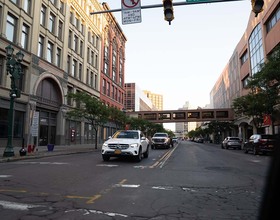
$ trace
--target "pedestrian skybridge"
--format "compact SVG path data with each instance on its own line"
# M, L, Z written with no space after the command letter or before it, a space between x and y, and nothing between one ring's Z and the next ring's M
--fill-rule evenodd
M141 118L152 122L159 123L189 122L212 121L233 121L234 119L234 113L233 109L227 108L228 109L225 108L221 109L211 109L181 110L175 110L153 111L142 111L130 112L126 112L127 115L131 117Z

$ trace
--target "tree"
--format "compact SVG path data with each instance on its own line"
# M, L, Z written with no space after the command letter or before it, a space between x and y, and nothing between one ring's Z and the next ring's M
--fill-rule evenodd
M123 111L120 110L114 107L109 107L109 113L110 117L109 115L111 121L114 122L118 130L119 129L124 129L126 124L128 120L128 118Z
M280 95L279 97L280 89L280 47L279 45L269 57L268 55L267 61L260 65L260 71L254 74L251 78L248 84L249 94L235 99L234 99L233 103L233 107L235 112L237 116L243 115L248 117L252 117L254 125L258 129L262 127L264 115L270 115L272 120L272 125L274 125L275 119L277 114L280 114L274 108L275 105L280 103ZM274 126L272 126L273 132L274 134Z
M89 95L89 94L82 92L80 92L76 93L71 93L67 95L67 97L73 99L77 105L67 112L67 116L69 119L78 120L84 120L92 125L93 128L95 132L95 149L97 149L97 143L98 131L99 127L102 127L109 119L109 111L107 107L101 102L96 98Z

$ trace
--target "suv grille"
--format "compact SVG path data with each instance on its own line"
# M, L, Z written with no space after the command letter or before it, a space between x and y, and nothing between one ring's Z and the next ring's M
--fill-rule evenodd
M154 142L164 142L166 140L164 139L153 139Z
M107 146L111 149L128 149L129 148L129 144L110 144Z

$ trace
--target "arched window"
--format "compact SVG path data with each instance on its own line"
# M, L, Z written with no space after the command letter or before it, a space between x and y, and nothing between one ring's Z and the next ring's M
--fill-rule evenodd
M252 32L249 39L249 44L251 67L251 75L253 75L259 71L259 68L260 64L264 63L264 52L262 38L262 31L261 26L259 23Z

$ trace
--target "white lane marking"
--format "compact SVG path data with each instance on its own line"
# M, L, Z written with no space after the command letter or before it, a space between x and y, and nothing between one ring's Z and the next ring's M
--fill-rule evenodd
M165 190L171 190L174 188L172 187L166 186L168 187L160 186L153 186L152 189Z
M190 188L181 188L185 191L193 192L197 192L198 191Z
M148 166L134 166L134 168L136 168L143 169L147 167Z
M95 166L106 167L117 167L120 165L106 164L98 164Z
M7 178L13 176L11 175L0 175L0 178Z
M132 184L116 184L113 186L118 187L131 188L136 188L140 187L140 185Z
M20 210L25 211L32 208L43 207L45 206L40 205L36 205L26 204L13 202L5 201L1 201L0 199L0 206L1 206L5 209Z
M15 162L18 164L33 164L48 165L63 165L68 164L70 163L58 162Z
M117 213L110 212L106 212L95 210L81 209L77 209L79 210L69 210L65 211L65 213L72 212L84 212L83 216L84 215L95 214L103 215L101 214L106 215L111 217L115 217L117 216L127 218L128 216L128 215Z
M253 162L257 163L262 161L260 160L258 160L254 159L249 161Z

